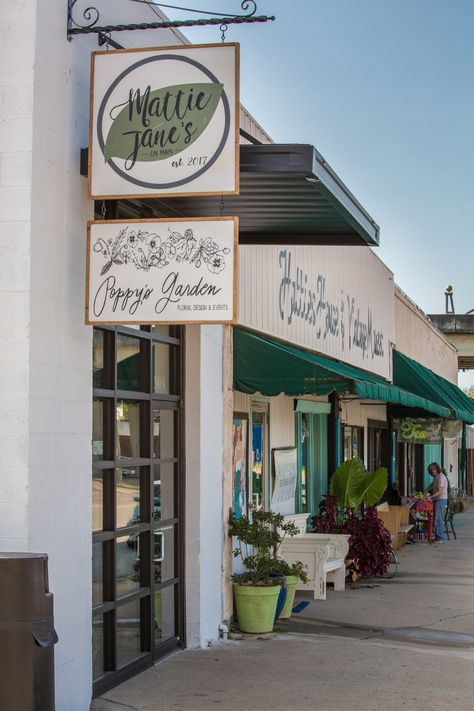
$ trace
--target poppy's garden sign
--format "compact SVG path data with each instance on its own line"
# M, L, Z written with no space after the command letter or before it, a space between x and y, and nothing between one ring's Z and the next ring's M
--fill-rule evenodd
M87 255L86 324L221 323L234 323L236 316L236 273L237 217L164 220L98 221L88 223Z
M239 44L234 44L186 46L97 52L93 53L91 69L91 110L89 150L89 193L92 198L208 194L236 194L238 190L238 127L239 105L238 88Z

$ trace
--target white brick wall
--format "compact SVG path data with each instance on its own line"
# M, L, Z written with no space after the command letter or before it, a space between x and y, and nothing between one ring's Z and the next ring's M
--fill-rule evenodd
M85 180L79 175L80 148L87 145L88 128L89 56L96 40L89 38L79 47L66 42L65 29L67 4L61 0L45 3L0 0L0 218L0 324L3 332L0 347L0 438L2 457L0 464L0 547L4 550L31 550L49 553L50 587L55 596L55 621L60 641L56 647L56 706L59 711L88 710L91 693L91 449L91 330L83 325L85 220L92 218L93 205L87 200Z
M2 550L27 550L29 533L28 476L29 409L28 405L29 307L30 210L29 206L31 181L27 166L31 163L34 42L34 29L35 2L16 2L12 0L0 0L0 325L2 332L0 343L0 483L0 546ZM15 109L15 97L22 104ZM21 32L25 23L25 35Z

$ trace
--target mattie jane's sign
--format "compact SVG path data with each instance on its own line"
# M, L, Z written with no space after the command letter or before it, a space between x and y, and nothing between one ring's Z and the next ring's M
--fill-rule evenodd
M237 218L217 218L213 219L196 219L129 221L97 221L88 223L86 307L86 324L229 323L234 321L237 229Z
M225 44L98 52L93 53L91 71L92 93L90 135L89 190L91 197L124 197L203 194L238 194L238 86L239 44Z

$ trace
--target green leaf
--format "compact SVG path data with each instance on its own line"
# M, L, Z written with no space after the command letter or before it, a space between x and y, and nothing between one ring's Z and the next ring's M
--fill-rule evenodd
M343 507L355 508L361 503L360 493L365 476L366 471L361 460L356 458L345 461L335 472L331 478L330 487L330 492L336 497L338 506Z
M194 143L203 133L211 121L223 92L223 85L215 83L198 83L168 86L152 91L148 88L142 93L138 90L133 94L132 99L127 102L114 119L107 136L104 151L104 158L107 163L113 156L127 161L130 169L136 161L158 161L177 155ZM176 116L177 108L183 119ZM164 114L165 109L169 117L169 121ZM189 100L192 108L187 108Z
M362 483L360 491L360 501L365 503L368 506L373 506L378 502L386 491L388 479L388 472L386 468L382 467L371 473L367 472Z

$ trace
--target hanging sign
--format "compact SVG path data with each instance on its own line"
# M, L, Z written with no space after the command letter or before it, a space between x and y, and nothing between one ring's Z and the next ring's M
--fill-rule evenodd
M92 54L91 75L92 90L89 150L89 194L91 198L134 197L203 194L238 194L239 106L238 86L239 44L200 45L96 52Z
M274 486L272 494L271 505L272 511L285 515L296 513L296 498L297 466L297 452L296 448L276 448L272 450L274 474Z
M420 418L404 418L399 420L398 437L398 441L408 443L423 444L442 443L445 438L453 438L459 435L462 428L462 424L459 420Z
M233 323L236 317L236 251L238 228L236 217L163 220L97 221L88 222L86 304L86 324Z

